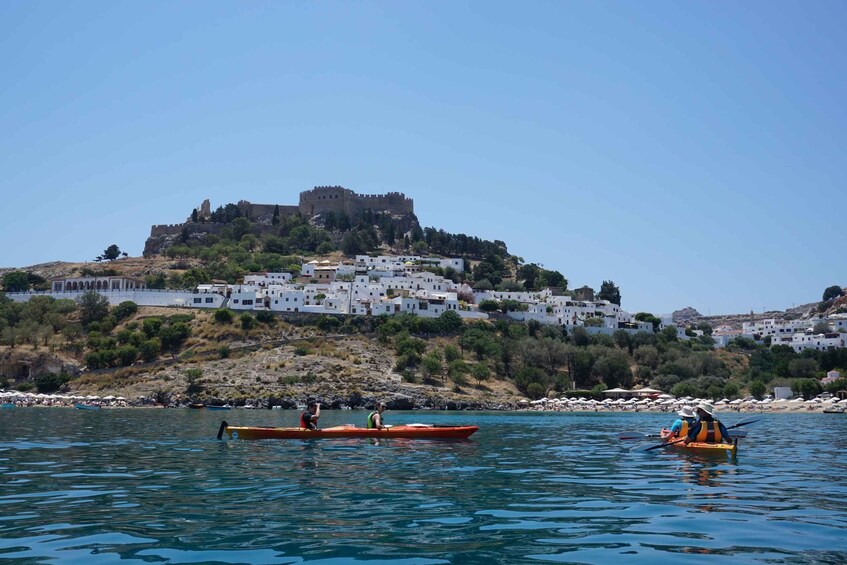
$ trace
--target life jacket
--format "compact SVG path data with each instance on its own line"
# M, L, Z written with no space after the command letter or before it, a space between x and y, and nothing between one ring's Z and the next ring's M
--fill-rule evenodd
M696 442L717 443L723 438L720 430L718 420L712 420L710 421L700 420L700 429L695 439Z
M688 419L684 418L682 418L682 422L681 427L676 437L683 437L687 436L689 429L689 423Z
M367 422L367 427L368 429L372 429L376 428L376 426L373 419L373 416L378 413L377 411L373 411L368 415ZM380 421L381 425L385 426L381 415Z
M300 427L307 429L315 429L311 422L312 414L307 410L302 413L300 419Z

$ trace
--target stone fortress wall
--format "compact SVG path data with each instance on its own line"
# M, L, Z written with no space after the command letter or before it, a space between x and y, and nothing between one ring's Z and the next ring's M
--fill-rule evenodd
M330 212L337 214L345 214L352 219L368 209L377 212L385 212L395 215L402 215L414 213L413 200L398 192L392 192L382 195L360 195L350 190L340 186L318 186L311 190L300 193L299 212L306 217L311 217L315 215Z
M281 219L298 214L308 218L329 212L344 214L353 220L368 208L374 212L385 212L395 215L403 216L414 212L413 200L398 191L379 195L361 195L341 186L317 186L310 190L301 192L298 205L279 205L279 215ZM227 224L207 222L191 222L190 217L186 223L153 225L148 243L145 247L145 255L158 252L163 247L162 243L153 240L184 234L212 234L220 232ZM257 224L271 226L276 204L255 204L242 199L237 205L248 219ZM209 200L205 200L197 209L199 217L208 219L211 215L211 206Z
M185 229L188 234L199 234L218 233L224 228L226 224L218 223L190 223L154 225L151 228L151 232L150 237L157 237L171 235L181 235Z

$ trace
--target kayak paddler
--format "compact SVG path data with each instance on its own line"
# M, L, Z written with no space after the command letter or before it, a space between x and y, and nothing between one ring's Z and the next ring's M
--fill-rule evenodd
M704 443L732 443L732 439L723 423L714 417L714 409L711 403L701 402L696 409L698 421L689 427L688 433L684 443L687 444L692 441Z
M680 417L674 421L670 429L672 438L678 438L687 436L689 430L696 421L696 415L692 407L687 405L677 412Z
M367 420L367 428L370 429L380 429L380 430L385 428L384 422L382 417L382 413L386 408L384 402L377 402L375 405L374 410L368 415Z
M320 404L313 400L310 400L307 405L307 409L301 414L300 421L300 427L311 430L318 430L318 420L320 416Z

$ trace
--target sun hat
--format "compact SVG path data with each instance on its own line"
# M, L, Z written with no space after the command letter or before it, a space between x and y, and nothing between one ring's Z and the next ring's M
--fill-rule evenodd
M696 416L694 410L691 406L682 406L682 409L678 411L678 415L684 418L693 418Z
M701 402L697 407L698 409L702 410L711 416L714 414L714 407L709 403L705 402Z

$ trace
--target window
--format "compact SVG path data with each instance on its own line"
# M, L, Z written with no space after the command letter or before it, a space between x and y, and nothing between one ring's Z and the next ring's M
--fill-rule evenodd
M234 299L233 302L234 304L238 304L239 303L239 299Z
M202 301L202 299L198 297L193 299L193 303L198 304L200 304Z
M205 298L205 303L213 303L214 299L212 297L209 297Z
M246 299L242 301L243 306L244 305L253 305L253 301L254 302L252 299Z

